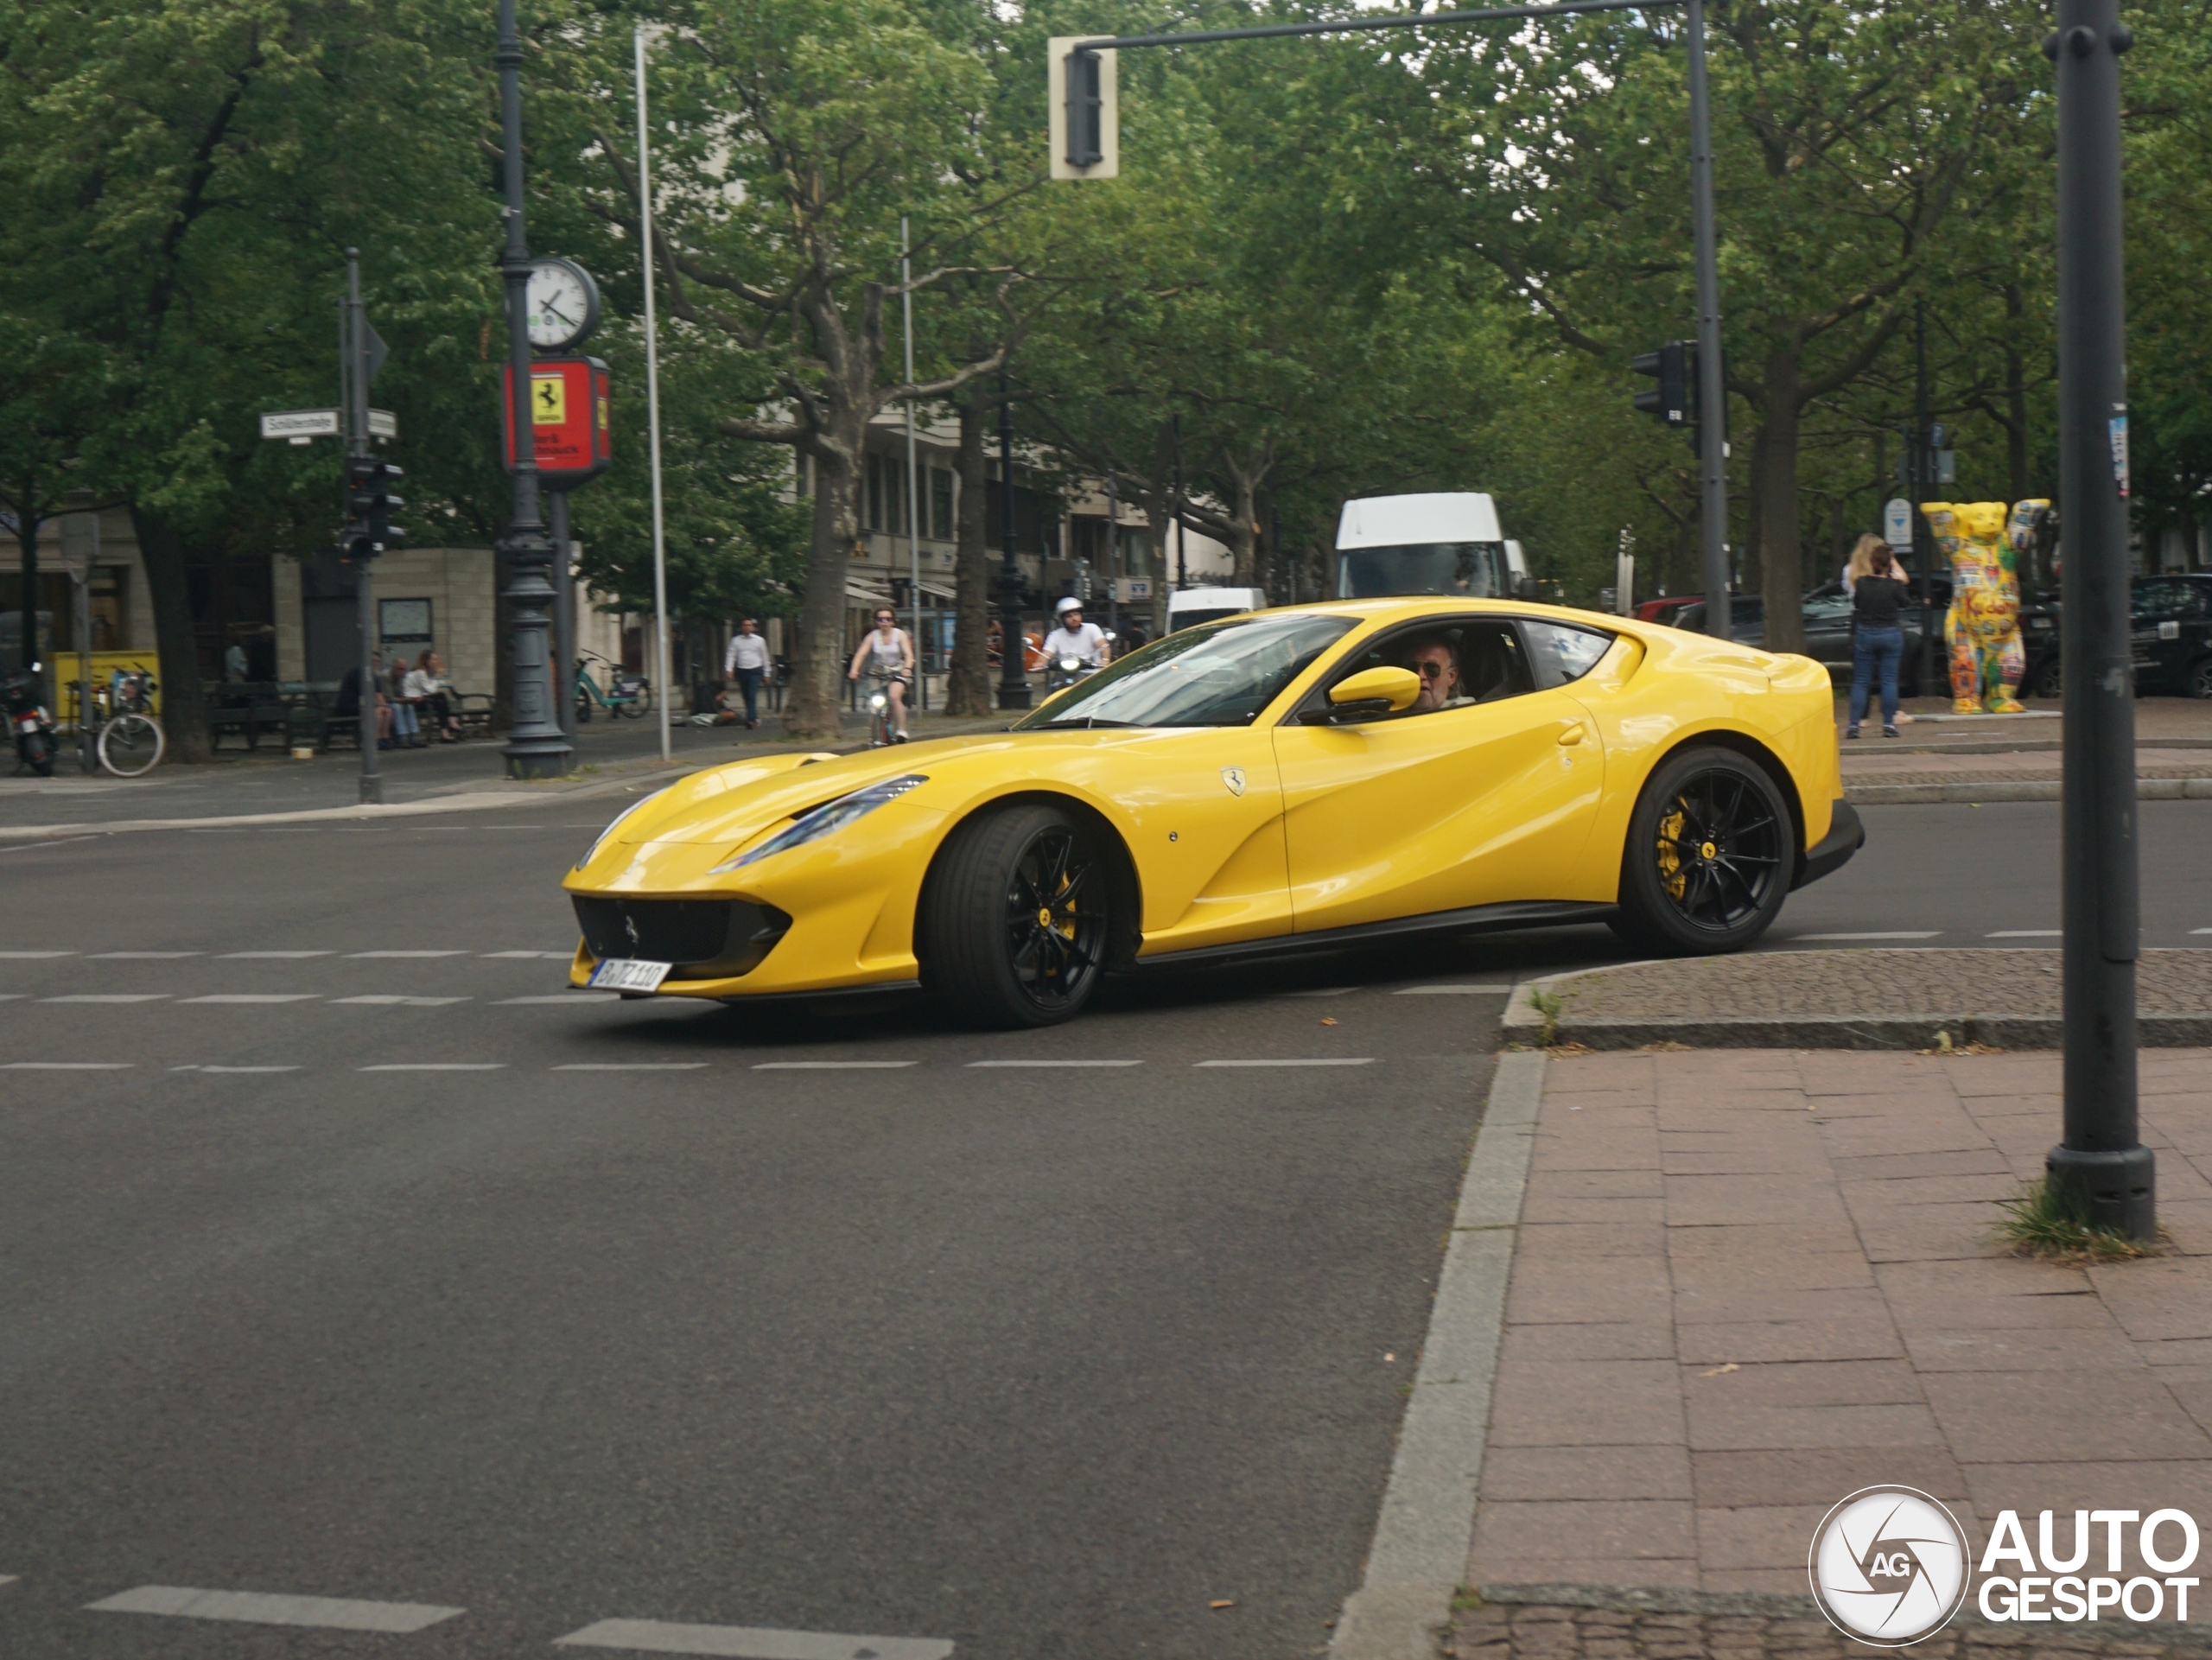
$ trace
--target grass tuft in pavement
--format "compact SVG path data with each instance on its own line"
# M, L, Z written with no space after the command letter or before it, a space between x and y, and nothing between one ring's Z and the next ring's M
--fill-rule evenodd
M2055 1262L2114 1262L2163 1255L2167 1249L2162 1227L2158 1241L2140 1242L2120 1232L2092 1225L2059 1201L2042 1180L2025 1186L2019 1196L1999 1203L2006 1216L1993 1230L1997 1239L2014 1256Z

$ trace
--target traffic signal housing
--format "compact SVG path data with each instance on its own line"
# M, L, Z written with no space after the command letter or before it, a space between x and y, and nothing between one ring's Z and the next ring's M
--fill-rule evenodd
M391 523L391 512L405 506L404 499L391 493L391 484L404 475L401 468L392 463L372 455L349 457L346 462L346 526L344 539L352 547L365 543L370 551L380 551L385 544L401 538L404 533Z
M1055 180L1108 179L1118 176L1117 63L1113 49L1076 49L1085 36L1060 36L1049 41L1049 114L1050 176Z
M1633 358L1630 366L1633 374L1655 378L1656 387L1635 391L1632 402L1637 411L1656 417L1672 428L1694 428L1696 422L1696 351L1691 342L1677 340L1666 342L1657 351Z

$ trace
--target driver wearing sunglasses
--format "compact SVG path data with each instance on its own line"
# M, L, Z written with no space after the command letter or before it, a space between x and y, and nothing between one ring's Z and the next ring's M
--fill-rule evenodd
M1441 639L1428 638L1414 644L1408 666L1422 678L1421 691L1410 712L1427 712L1468 704L1475 701L1465 694L1457 660L1449 645Z

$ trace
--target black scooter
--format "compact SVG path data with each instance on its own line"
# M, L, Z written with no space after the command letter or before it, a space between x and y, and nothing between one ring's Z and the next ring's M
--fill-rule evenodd
M34 663L27 669L18 668L0 679L0 706L4 708L10 730L13 734L20 764L41 777L53 777L57 747L54 728L47 710L37 702L39 664Z

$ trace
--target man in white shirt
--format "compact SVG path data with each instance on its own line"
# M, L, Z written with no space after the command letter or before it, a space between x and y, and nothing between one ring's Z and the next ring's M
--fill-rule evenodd
M735 678L742 692L746 706L745 724L749 729L757 727L758 694L770 661L766 642L757 632L755 620L749 618L741 620L737 633L730 639L725 658L725 675Z
M1057 608L1057 626L1054 631L1046 636L1042 647L1048 666L1064 656L1074 656L1090 666L1103 669L1111 659L1102 629L1084 621L1079 602L1071 597L1062 600Z

